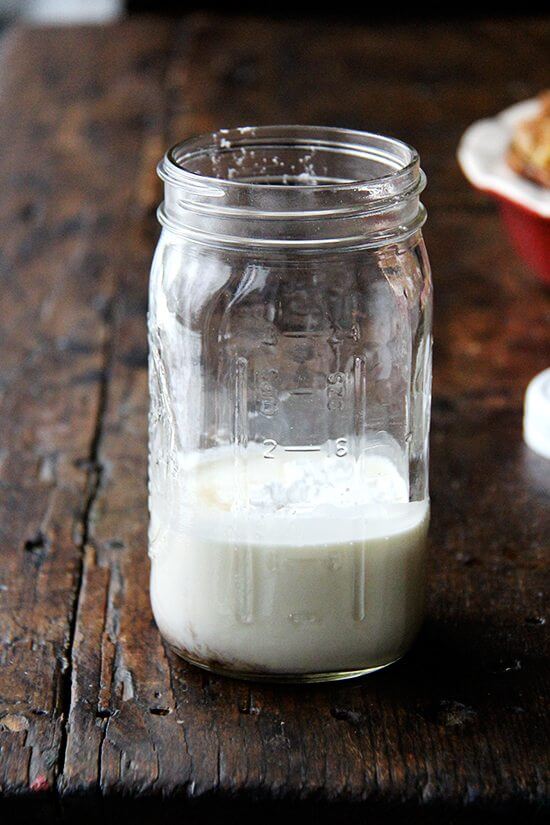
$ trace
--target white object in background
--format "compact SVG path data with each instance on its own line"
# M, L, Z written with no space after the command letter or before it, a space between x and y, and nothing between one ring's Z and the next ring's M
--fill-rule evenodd
M535 98L517 104L505 110L495 117L477 121L468 128L461 139L457 154L459 163L465 175L476 188L497 194L545 218L550 218L550 191L520 176L509 167L506 156L516 125L523 121L535 116L540 110L540 100Z
M539 374L529 383L525 397L523 430L525 442L532 450L545 457L550 459L550 367Z
M38 24L60 25L93 23L98 24L111 22L121 17L123 12L123 0L27 0L23 7L23 14L24 18Z

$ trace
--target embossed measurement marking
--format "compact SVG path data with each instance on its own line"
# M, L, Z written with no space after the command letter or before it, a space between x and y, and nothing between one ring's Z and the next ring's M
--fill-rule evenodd
M327 334L323 331L283 331L282 336L288 338L300 339L319 338L323 338Z
M323 446L319 445L289 445L287 446L279 445L275 439L266 439L262 442L265 449L263 457L267 459L274 459L277 448L280 447L284 452L297 453L306 453L321 452ZM342 437L337 439L334 443L335 447L334 452L337 457L343 457L347 455L348 451L348 443L347 439Z
M348 329L344 329L340 327L334 328L334 329L331 335L327 340L330 345L337 347L343 344L347 340L358 342L361 337L361 328L355 323Z
M344 406L345 386L345 374L342 372L335 372L327 375L327 384L326 388L327 396L327 409L332 412L343 410Z
M304 395L314 395L314 389L310 388L290 388L287 392L291 395L303 396Z
M277 387L278 377L278 369L271 368L260 371L256 373L257 397L259 413L265 417L270 418L274 416L278 410L279 404L279 400Z
M319 446L286 446L284 448L285 452L319 452L322 448Z

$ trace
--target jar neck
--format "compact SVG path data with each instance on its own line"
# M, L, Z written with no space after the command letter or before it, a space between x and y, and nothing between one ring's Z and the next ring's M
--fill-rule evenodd
M426 182L415 150L398 140L373 134L327 127L287 126L270 126L223 130L178 144L167 153L159 165L158 172L164 183L164 201L159 208L159 221L171 230L206 244L248 246L291 246L300 248L376 246L401 240L419 229L426 218L419 198Z

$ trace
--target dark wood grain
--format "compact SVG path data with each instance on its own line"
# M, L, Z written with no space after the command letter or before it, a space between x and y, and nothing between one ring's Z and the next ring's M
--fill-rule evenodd
M146 19L98 29L18 30L4 41L1 54L0 129L1 420L0 466L0 810L8 821L109 821L120 815L142 822L273 822L293 813L323 822L442 823L542 822L548 813L547 705L548 675L547 555L550 532L550 465L521 444L521 405L527 381L550 362L550 300L506 245L494 208L466 185L453 158L459 136L469 122L536 92L547 83L550 22L377 27L193 17L178 23ZM164 650L148 606L146 540L146 305L148 266L156 235L154 208L160 195L153 168L164 147L185 135L221 126L286 121L338 124L392 133L418 146L429 176L427 237L436 288L436 348L432 451L433 517L428 618L421 639L405 661L378 675L345 684L295 688L245 685L197 672Z

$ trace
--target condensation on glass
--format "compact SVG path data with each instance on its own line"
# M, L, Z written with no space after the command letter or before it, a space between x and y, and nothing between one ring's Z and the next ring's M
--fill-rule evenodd
M391 664L407 650L419 629L423 613L425 550L428 521L428 444L431 374L431 278L421 230L426 215L418 198L425 184L416 151L401 142L377 135L331 128L274 126L225 130L178 144L158 166L166 191L158 214L163 228L153 262L150 287L150 524L151 600L156 621L165 640L188 661L214 671L252 679L321 680L359 675Z

